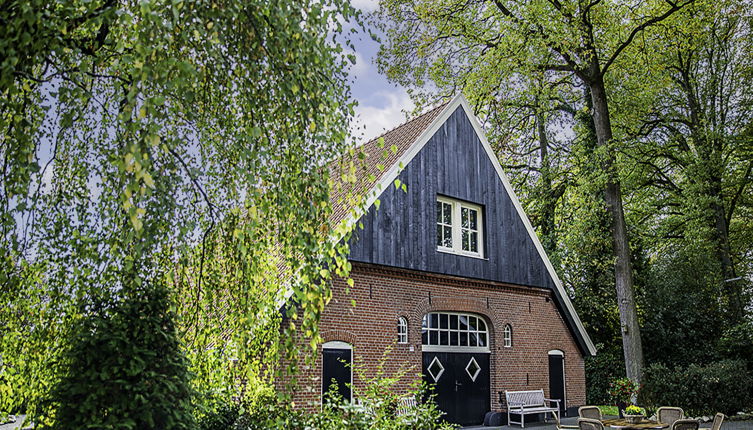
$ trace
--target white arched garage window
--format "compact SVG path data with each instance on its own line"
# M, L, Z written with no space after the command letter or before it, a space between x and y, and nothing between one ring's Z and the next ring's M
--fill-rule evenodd
M422 351L457 350L462 350L470 352L489 352L489 334L486 323L482 317L466 313L444 312L432 312L425 315L422 322Z
M408 323L406 318L402 316L398 318L397 332L398 336L397 340L399 344L404 344L408 343Z

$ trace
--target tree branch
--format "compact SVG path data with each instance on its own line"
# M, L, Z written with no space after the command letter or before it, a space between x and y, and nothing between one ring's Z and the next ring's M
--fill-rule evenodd
M632 42L636 35L645 29L666 19L676 12L680 10L686 6L695 2L695 0L687 0L686 2L679 4L674 4L670 3L671 7L663 14L652 18L644 22L633 29L627 39L619 45L602 69L601 74L604 75L612 64L619 56Z

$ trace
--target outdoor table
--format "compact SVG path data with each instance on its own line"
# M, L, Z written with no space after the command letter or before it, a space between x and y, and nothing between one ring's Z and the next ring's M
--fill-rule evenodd
M659 422L646 419L643 419L640 423L634 424L629 423L624 419L607 419L602 421L605 427L610 427L616 429L632 430L655 429L661 429L668 428L669 424Z

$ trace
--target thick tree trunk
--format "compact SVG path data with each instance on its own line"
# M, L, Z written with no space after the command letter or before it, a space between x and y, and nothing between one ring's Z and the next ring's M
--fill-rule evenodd
M709 220L713 227L715 248L721 271L723 293L727 299L727 318L731 324L739 324L744 319L744 304L740 282L730 280L736 278L736 274L731 256L727 220L724 205L722 190L722 170L723 172L721 148L714 144L714 152L706 155L707 159L699 162L707 164L706 168L709 172L708 183L706 188L710 202L709 208L712 215Z
M548 139L546 135L546 126L544 116L541 112L536 112L536 120L537 132L540 148L540 167L541 183L540 188L544 197L542 204L542 208L540 225L543 238L543 245L548 252L552 252L556 245L555 214L556 200L559 198L553 189L550 160L548 153Z
M703 185L701 189L710 202L708 207L710 215L708 221L713 232L716 256L721 271L722 283L722 293L727 301L727 319L732 324L738 324L743 320L745 312L745 306L740 282L730 280L736 277L729 241L727 217L725 211L722 189L722 179L724 168L722 141L718 139L709 139L708 120L703 120L706 116L698 99L690 71L687 65L680 74L682 87L685 93L689 115L691 134L696 145L700 175L692 180Z
M588 83L591 95L593 107L593 119L599 148L608 148L603 159L604 167L607 178L605 189L605 198L611 221L611 228L613 247L615 258L615 271L616 291L621 324L623 347L627 376L640 384L644 362L641 337L634 295L634 288L631 257L622 201L620 182L614 165L615 161L614 153L607 147L613 137L604 82L600 75Z

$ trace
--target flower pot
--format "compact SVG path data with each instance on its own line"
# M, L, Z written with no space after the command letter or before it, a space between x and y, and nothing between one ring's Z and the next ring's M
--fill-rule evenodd
M624 418L628 423L633 424L637 424L641 422L644 418L644 415L630 415L624 414Z

